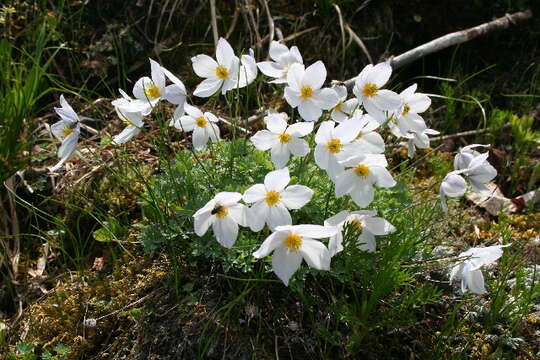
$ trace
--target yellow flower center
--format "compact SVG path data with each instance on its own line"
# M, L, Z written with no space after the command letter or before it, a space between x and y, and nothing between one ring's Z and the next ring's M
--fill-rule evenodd
M216 76L221 79L225 79L229 77L229 71L226 67L219 65L221 66L216 67L215 72Z
M359 231L361 230L363 225L362 222L357 219L353 219L348 222L348 223L352 225L357 231Z
M362 164L359 164L354 170L354 172L357 176L365 178L369 175L369 169L366 165Z
M151 86L145 87L144 92L146 96L150 99L153 99L161 97L161 93L159 88L156 85L152 84Z
M64 138L68 136L75 131L71 128L67 126L65 126L62 130L62 134Z
M195 118L196 127L197 126L203 128L205 128L207 124L207 120L202 116Z
M305 99L310 98L313 96L313 91L312 87L308 85L305 85L301 87L300 92L300 96Z
M329 152L334 153L339 153L341 150L343 146L343 145L339 139L334 138L334 139L329 140L326 145L328 149Z
M271 191L267 192L265 200L266 202L269 206L273 206L277 204L280 200L281 196L280 193L279 193L275 191Z
M289 234L284 240L284 244L289 250L290 251L294 251L294 252L298 251L298 250L302 244L302 240L300 236L295 234Z
M365 97L372 97L376 95L377 94L378 86L372 83L369 83L363 86L362 93Z
M408 114L410 110L410 106L407 104L405 104L403 108L402 115L404 116Z
M290 134L284 133L283 133L279 135L279 139L281 143L288 143L291 139L292 138Z
M337 105L335 105L333 109L337 111L342 111L344 106L344 103L340 101Z
M212 211L211 213L215 215L219 218L222 218L228 215L228 210L226 206L220 205L216 205Z

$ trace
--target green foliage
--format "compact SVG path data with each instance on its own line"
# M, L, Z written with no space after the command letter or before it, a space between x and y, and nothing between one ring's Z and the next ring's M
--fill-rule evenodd
M34 44L32 48L20 49L4 38L0 40L0 105L0 169L0 183L2 183L29 160L28 156L22 156L21 152L28 149L32 144L31 135L35 125L30 121L38 110L38 102L53 89L47 87L47 80L50 75L47 71L58 50L51 51L47 47L55 33L56 19L52 17L44 17L37 29L28 32L28 43Z

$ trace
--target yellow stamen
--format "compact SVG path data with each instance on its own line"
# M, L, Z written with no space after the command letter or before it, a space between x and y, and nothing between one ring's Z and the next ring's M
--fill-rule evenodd
M362 90L362 94L367 97L372 97L376 95L378 90L378 86L372 83L369 83L365 85L364 86Z
M146 96L150 99L153 99L161 97L161 93L159 88L156 85L152 84L149 86L145 87L144 92Z
M197 126L203 128L205 128L207 124L207 120L202 116L195 118L196 127Z
M357 231L359 231L361 230L363 226L362 222L357 219L353 219L348 222L348 223L352 225Z
M291 135L286 133L283 133L279 135L279 139L281 143L287 143L291 140L292 136Z
M369 169L366 165L362 164L359 164L353 171L357 176L365 178L369 175Z
M62 134L64 138L68 136L75 131L71 128L67 126L65 126L62 130Z
M277 204L280 200L281 196L280 193L279 193L275 191L271 191L267 192L265 200L266 202L269 206L273 206Z
M329 152L334 153L339 153L342 149L343 145L339 139L334 138L327 142L326 145L328 149Z
M219 65L221 66L216 67L215 72L216 76L221 79L225 79L229 77L229 71L226 67Z
M404 116L408 114L410 110L410 106L407 104L405 104L403 108L402 115Z
M226 206L220 205L215 214L217 218L222 218L228 215L228 210Z
M342 111L344 107L344 103L340 101L336 106L334 106L333 110L340 111Z
M300 96L305 99L310 98L313 96L313 91L312 87L308 85L305 85L301 87L300 92Z
M289 250L290 251L294 251L294 252L298 251L298 250L302 244L302 240L300 236L295 234L289 234L284 240L284 244Z

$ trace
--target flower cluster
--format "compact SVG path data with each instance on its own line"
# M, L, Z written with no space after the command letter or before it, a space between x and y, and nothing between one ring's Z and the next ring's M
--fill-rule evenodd
M204 80L193 90L193 95L204 98L248 86L256 79L258 70L272 78L271 84L283 84L283 97L292 108L297 110L303 121L296 122L284 113L269 110L265 119L266 129L259 131L249 139L256 149L271 152L271 159L276 170L267 173L263 183L253 185L243 192L219 192L193 215L195 233L202 237L211 226L218 243L227 248L234 247L241 226L259 233L266 225L272 232L252 255L258 259L272 254L272 270L286 285L304 260L312 268L329 271L331 258L343 250L343 233L346 227L355 229L358 249L370 252L376 252L376 238L397 231L391 223L377 215L377 211L365 209L373 202L378 188L390 188L396 185L385 155L385 142L379 131L387 127L394 136L407 140L409 156L413 158L416 148L429 148L430 136L439 133L429 128L420 114L429 108L431 101L426 94L418 93L416 83L399 93L385 88L392 73L392 66L386 62L366 66L355 79L352 95L344 85L325 86L327 71L321 60L306 67L297 47L289 48L275 41L271 43L269 56L272 61L256 62L252 51L238 57L223 37L217 44L215 59L202 53L191 59L194 72ZM208 141L220 141L219 117L187 103L188 94L182 80L150 58L151 77L141 77L133 87L133 98L120 89L121 97L113 101L117 114L126 124L126 128L112 140L114 144L123 144L137 135L144 126L144 117L150 114L159 102L165 100L177 106L169 125L183 132L192 132L193 148L198 151L205 149ZM289 185L291 179L288 166L291 156L305 157L312 152L317 166L325 171L334 184L336 197L348 195L361 210L343 210L327 219L323 225L304 224L295 226L290 212L300 209L313 198L313 190L301 184ZM444 210L446 206L445 198L463 195L467 188L466 177L474 191L486 191L485 183L493 179L497 172L487 161L487 153L481 154L473 149L484 145L472 145L462 149L456 156L453 171L447 175L441 185L440 196ZM62 96L60 100L62 107L55 110L62 120L52 126L53 134L63 142L57 155L62 159L51 171L58 170L75 150L79 132L79 118ZM451 278L462 277L464 286L475 292L483 293L483 279L478 269L499 256L490 256L489 261L470 259L455 267ZM500 246L498 251L471 249L462 256L501 253ZM311 149L305 138L315 130L315 149ZM318 239L329 238L327 245Z

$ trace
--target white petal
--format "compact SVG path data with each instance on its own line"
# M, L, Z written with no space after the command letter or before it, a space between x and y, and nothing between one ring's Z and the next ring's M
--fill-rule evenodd
M395 227L391 223L384 219L379 217L367 217L361 220L367 230L375 235L386 235L390 233L395 232Z
M448 173L441 184L441 191L445 196L452 197L457 197L461 196L465 193L467 189L467 185L464 179L460 175L453 173Z
M315 140L317 144L325 144L333 138L333 132L335 124L333 121L325 121L320 124L320 125L315 137Z
M191 58L192 63L194 71L199 77L208 78L212 78L216 77L216 69L218 65L214 59L207 55L202 54Z
M320 89L324 83L326 79L327 74L326 69L322 61L319 60L313 64L306 68L302 78L302 85L306 85L311 86L313 90ZM332 90L331 91L335 94L337 99L337 94Z
M178 106L183 106L185 101L186 101L186 97L185 90L181 89L179 86L175 85L170 85L165 87L165 91L164 98L165 99L173 104L180 105Z
M338 175L335 180L335 193L337 197L342 196L351 192L355 185L356 179L356 175L352 171L348 170Z
M484 278L481 270L476 270L468 271L466 265L463 271L462 280L466 285L467 288L472 292L476 294L482 294L486 293L484 285Z
M263 229L269 215L269 207L265 201L260 201L252 206L252 207L248 209L248 218L249 226L253 232L258 232Z
M140 132L140 128L136 126L132 125L130 125L125 128L124 128L122 132L114 137L112 143L117 145L126 143Z
M277 142L277 143L271 150L271 158L274 165L277 169L280 169L286 166L288 162L290 155L289 147L285 144L284 144Z
M265 177L264 182L267 191L274 191L281 192L290 181L289 171L288 168L281 169L269 172Z
M286 55L289 53L289 49L284 45L276 41L272 41L269 48L269 56L273 59L277 61L281 56Z
M197 150L201 150L205 148L209 138L209 135L205 128L200 128L202 127L195 126L192 137L193 143L193 147Z
M209 122L207 125L207 132L211 141L216 142L220 140L220 130L218 126L213 122Z
M242 199L247 203L252 203L257 202L262 200L266 197L267 191L264 185L262 184L256 184L247 189L244 193Z
M258 150L265 151L275 146L279 143L279 139L277 135L267 130L260 130L254 135L250 138L251 141Z
M148 87L153 85L153 82L151 78L147 77L141 77L135 84L133 88L133 93L136 98L141 100L148 101L147 96L144 91L145 91Z
M270 61L266 61L262 62L256 63L261 72L265 75L270 77L279 78L284 74L284 70L282 66L280 64Z
M298 110L300 115L304 120L309 121L317 121L320 117L322 114L322 110L316 105L315 105L313 101L307 100L303 100L298 106Z
M396 181L394 180L392 176L386 168L379 166L372 166L369 170L374 175L376 179L376 183L378 186L387 188L392 187L396 185Z
M204 80L196 87L196 88L193 93L194 96L201 97L209 97L215 94L223 84L223 80L218 78L209 78Z
M373 201L374 197L374 191L373 186L366 182L358 184L354 187L350 193L351 197L356 204L361 207L366 207Z
M293 89L297 91L299 91L302 85L302 79L305 71L304 70L304 66L301 64L296 63L291 65L288 71L287 76L287 82L289 86Z
M199 236L203 236L207 231L209 227L212 223L215 218L209 211L205 212L200 214L201 215L194 216L194 227L195 233Z
M379 110L388 111L394 110L400 107L402 103L402 101L399 95L392 91L383 89L377 91L377 95L371 98L371 100Z
M269 210L267 219L267 223L270 229L273 230L279 226L288 225L292 225L292 219L288 210L283 203L280 202L273 206L269 206Z
M226 216L222 218L216 217L212 225L213 230L217 240L221 245L227 248L231 248L237 240L238 230L238 225L230 216Z
M330 254L327 248L322 242L314 240L308 239L303 239L302 244L299 251L304 259L310 267L320 270L330 270Z
M310 201L313 195L313 190L306 186L300 185L291 185L281 192L281 200L288 209L299 209L305 205L306 203Z
M358 248L361 250L369 252L375 252L376 250L376 242L375 237L370 233L365 231L364 230L357 240L358 242Z
M268 256L275 249L283 244L284 238L290 233L285 231L276 231L266 238L257 251L256 250L253 254L254 257L259 259Z
M299 106L299 104L304 100L299 95L298 91L290 87L286 87L284 90L284 96L288 104L293 108Z
M350 214L348 210L343 210L328 219L326 219L324 224L326 225L335 226L341 225L346 219Z
M276 134L279 134L284 133L287 127L287 123L284 118L280 116L277 114L270 114L267 118L266 123L268 130Z
M231 67L233 60L236 56L235 57L234 51L229 43L224 38L220 38L217 45L216 52L216 59L219 64L224 66L229 69Z
M426 95L421 93L416 93L418 94L414 94L411 98L407 99L407 103L410 107L410 111L414 113L421 113L425 111L430 107L431 103L431 99Z
M237 192L221 192L217 194L216 194L214 198L214 201L221 204L228 206L234 205L242 199L242 194L241 194Z
M316 146L314 154L315 162L319 167L325 170L328 168L329 164L330 154L327 149L326 145L321 144Z
M284 247L280 247L274 250L272 261L272 267L274 272L283 282L287 287L289 282L289 281L292 276L300 266L302 260L302 256L297 252L290 252Z
M293 226L293 232L298 235L302 237L311 238L313 239L326 238L330 237L334 235L338 232L338 228L334 226L328 226L314 225L309 224L305 225L299 225Z
M342 143L346 143L350 142L355 139L358 135L360 131L362 124L358 121L352 119L343 122L337 126L334 130L334 136L340 139Z
M174 126L178 129L182 131L187 132L193 131L196 125L195 120L194 118L188 115L184 115L179 118L178 121L175 121Z
M374 83L377 87L381 88L386 84L390 77L392 73L392 69L391 65L387 62L383 62L374 66L370 69L369 73L366 78L366 82L370 83Z
M314 93L312 99L311 99L316 106L322 109L327 110L331 109L338 104L339 98L334 90L329 88L326 88Z
M228 207L228 215L237 223L242 226L247 227L249 222L248 223L248 218L247 209L245 205L237 203Z
M165 76L162 69L161 65L155 61L151 59L148 60L150 60L151 68L151 74L152 80L157 87L161 89L165 88Z
M78 129L75 129L72 133L67 136L62 142L60 147L59 148L57 153L58 157L63 158L69 158L73 153L76 149L78 143L79 131Z
M288 148L293 155L296 156L302 157L308 154L310 150L308 143L305 140L297 138L292 138L288 144Z

